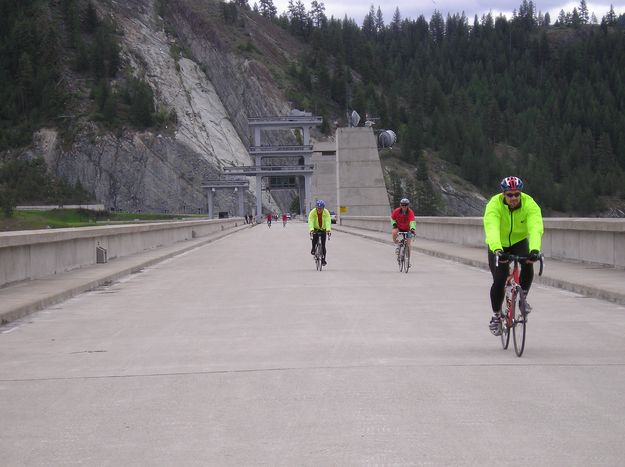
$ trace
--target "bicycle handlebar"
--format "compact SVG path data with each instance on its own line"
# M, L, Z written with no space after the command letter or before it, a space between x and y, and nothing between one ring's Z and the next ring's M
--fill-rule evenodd
M330 241L331 237L331 231L319 230L312 230L314 231L310 231L310 236L312 239L312 235L315 233L326 233L326 240L329 241Z
M525 261L529 259L529 256L522 256L510 254L507 255L508 261L508 262L512 261L515 265L515 267L517 263L521 261ZM542 276L544 264L544 255L541 253L538 260L540 262L539 275L540 276ZM495 255L496 257L496 267L500 266L499 265L499 256Z

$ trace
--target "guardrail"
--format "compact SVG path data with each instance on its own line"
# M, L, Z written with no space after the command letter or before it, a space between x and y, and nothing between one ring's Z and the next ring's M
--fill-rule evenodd
M0 233L0 287L11 283L48 276L80 267L108 261L147 250L211 234L235 227L243 222L242 218L163 222L76 228L29 231L5 232Z
M584 262L625 269L625 219L569 218L543 218L545 230L542 241L542 251L547 257L572 261ZM417 217L417 237L475 247L485 247L482 218L476 217ZM357 216L340 216L342 225L370 230L390 232L390 214L389 217Z
M77 205L71 204L73 205L38 205L16 206L14 209L24 211L44 211L56 209L84 209L96 211L102 211L107 210L103 204L83 204Z

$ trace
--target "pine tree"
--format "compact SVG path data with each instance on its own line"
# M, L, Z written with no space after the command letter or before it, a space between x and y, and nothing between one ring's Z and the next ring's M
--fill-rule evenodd
M389 188L388 193L390 200L391 206L394 208L399 206L400 202L404 195L400 178L397 172L390 170L388 174L389 183L387 185Z
M268 18L273 19L275 18L277 13L277 9L274 4L272 0L259 0L259 5L258 9L259 9L261 15ZM291 4L292 0L288 3Z
M616 20L617 18L612 4L611 3L610 8L610 9L603 19L608 26L612 26L616 24Z
M89 1L86 8L84 25L85 23L85 29L87 33L94 33L97 28L99 23L99 19L95 8L92 2Z
M375 18L375 12L374 7L372 4L369 11L365 17L363 21L362 27L362 31L365 37L369 39L373 39L376 35Z
M588 8L586 2L586 0L580 0L579 11L579 15L581 24L588 24L589 22L589 15Z
M398 7L396 7L391 24L391 29L393 33L397 34L400 32L401 26L401 22L402 20L400 11Z
M325 6L323 2L317 2L317 0L312 0L311 5L310 11L309 13L311 21L314 27L319 28L325 26L327 22L327 18L325 15Z
M428 168L424 157L421 157L417 165L416 186L414 197L415 197L413 204L415 208L415 214L422 216L434 216L438 214L438 209L439 201L435 191L429 178Z
M382 12L380 7L378 5L377 13L376 11L375 25L376 31L378 34L382 32L383 32L385 26Z
M575 28L579 28L582 23L582 21L579 14L577 10L574 6L573 11L571 17L570 24Z

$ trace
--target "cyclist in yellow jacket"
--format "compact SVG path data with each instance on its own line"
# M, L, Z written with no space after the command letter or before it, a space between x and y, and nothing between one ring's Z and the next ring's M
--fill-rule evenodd
M523 181L519 178L512 175L503 179L500 185L502 192L492 197L486 205L483 221L485 233L485 240L488 246L488 260L493 279L490 294L493 315L489 324L489 329L493 334L498 335L500 327L500 312L504 296L504 288L509 271L508 254L529 257L529 260L521 264L520 284L525 296L529 292L533 279L533 263L539 259L541 240L544 231L541 210L533 198L523 192ZM526 303L526 313L532 309ZM497 256L500 264L496 266Z
M315 246L318 238L321 237L322 247L322 255L323 253L322 263L323 267L327 265L326 258L326 236L331 237L331 216L329 211L325 207L325 202L322 200L316 200L316 207L311 210L308 216L308 224L310 236L312 243L311 255L315 255Z

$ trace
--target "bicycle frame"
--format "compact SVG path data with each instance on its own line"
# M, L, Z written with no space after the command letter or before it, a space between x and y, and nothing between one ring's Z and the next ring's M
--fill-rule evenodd
M314 260L315 261L317 270L321 271L323 266L322 265L323 246L322 244L321 235L318 235L314 250L315 251ZM314 231L315 234L326 233L326 242L330 241L330 237L331 236L327 235L327 231L318 230Z
M518 259L515 258L512 267L506 280L505 289L506 313L506 323L508 328L512 328L514 325L514 305L516 301L518 291L518 287L520 283L520 271Z
M525 295L524 297L520 284L520 273L519 262L526 261L530 258L514 255L508 255L508 259L512 262L513 268L509 269L504 288L504 295L506 304L505 313L502 313L502 320L500 328L501 341L504 349L508 348L511 329L514 336L515 353L519 358L524 353L527 318ZM543 256L539 255L540 266L539 275L542 275L543 269ZM496 267L499 267L499 256L496 259ZM518 302L519 313L514 312Z
M397 257L400 272L405 271L403 272L407 273L410 266L410 252L407 247L407 239L412 239L415 235L410 232L397 232L402 238L399 240L398 245L399 251Z

